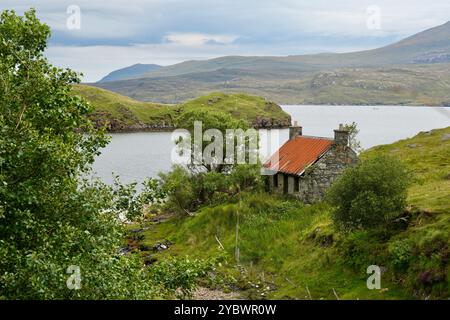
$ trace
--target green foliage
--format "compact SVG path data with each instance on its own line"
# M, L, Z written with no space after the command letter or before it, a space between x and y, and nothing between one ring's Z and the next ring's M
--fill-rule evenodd
M410 239L404 239L402 240L398 240L391 242L388 249L391 256L392 261L392 265L398 270L405 270L408 266L411 258L412 250L412 245Z
M159 204L163 203L167 195L162 189L160 183L157 179L153 178L147 178L142 182L143 188L139 194L139 200L142 204L146 205L153 204Z
M263 187L263 182L261 176L261 168L259 165L255 165L247 164L249 165L242 164L244 165L238 165L234 167L231 173L228 177L231 185L235 189L250 191L260 191Z
M404 165L396 159L384 156L380 156L361 161L356 167L348 169L341 178L336 181L329 190L328 195L328 199L336 208L333 215L333 219L337 227L344 231L348 231L360 229L370 229L379 227L384 228L395 219L401 215L405 208L406 204L407 188L410 182L409 175Z
M174 166L173 170L167 173L160 173L161 188L167 196L167 201L165 204L169 209L179 213L184 213L191 214L203 205L210 205L222 203L235 196L242 191L257 191L262 189L262 181L258 165L236 165L227 173L221 173L213 171L207 172L193 172L181 166Z
M446 214L450 213L450 201L448 201L450 194L450 181L449 177L450 167L450 159L449 155L450 145L450 139L443 138L450 134L450 127L440 129L436 129L426 132L422 132L414 137L402 140L392 144L387 145L377 146L361 154L361 157L368 158L379 155L386 155L397 158L407 165L410 170L414 172L412 185L408 193L408 203L422 210Z
M203 201L204 202L211 205L215 203L222 203L227 201L228 197L232 191L230 184L230 179L229 175L213 171L202 174L199 174L201 177L200 181L204 198Z
M111 189L114 203L112 207L115 211L121 213L128 220L133 221L139 218L143 218L146 206L154 204L160 204L164 201L166 194L161 188L158 180L153 178L145 179L142 183L142 189L139 193L136 188L137 183L132 183L125 185L120 183L119 177L115 176L114 185Z
M248 129L248 124L241 120L235 119L230 115L220 110L213 111L207 110L191 110L182 114L177 120L177 127L182 128L188 129L193 136L194 122L197 121L201 121L202 123L203 130L214 128L219 130L224 134L227 129Z
M409 215L405 216L408 228L390 240L389 245L390 258L387 262L395 272L395 277L414 294L422 298L448 298L449 294L449 265L448 260L450 244L450 182L448 176L450 165L448 153L450 141L443 138L450 132L450 127L420 133L414 137L402 140L392 144L375 147L363 153L362 158L369 158L387 154L398 158L410 168L415 174L408 192Z
M123 244L124 227L118 218L118 210L131 205L124 199L132 194L129 188L121 188L115 195L110 188L98 182L88 182L80 179L88 172L95 157L108 140L101 131L97 131L87 117L94 109L81 98L71 94L72 85L79 82L78 75L74 71L61 69L51 66L43 55L50 32L49 27L39 22L33 9L20 16L12 11L2 12L0 19L0 292L4 299L142 299L155 296L154 287L140 258L119 255L119 249ZM81 277L81 290L72 290L65 284L69 277L67 270L71 265L80 267Z
M114 186L113 190L114 200L114 205L113 209L117 212L123 213L128 219L133 219L142 214L142 207L140 202L136 194L136 183L131 183L127 185L121 184L118 176L116 176L114 180Z
M409 239L408 248L405 249L405 255L399 277L401 277L405 283L419 294L424 297L430 296L435 297L448 298L449 293L448 272L448 258L450 253L449 236L448 226L439 225L439 229L437 225L428 225L425 231L419 232L413 229L409 234Z
M167 173L161 173L160 176L162 189L168 196L167 206L174 210L184 212L188 214L196 208L198 204L194 201L199 196L197 188L198 184L194 183L190 173L183 166L174 166L173 170Z
M346 265L350 266L359 272L364 273L368 265L377 265L383 267L384 271L381 283L391 281L401 284L412 297L423 297L444 298L448 297L447 269L448 265L448 236L445 232L435 231L425 236L411 232L414 230L408 230L392 238L385 239L380 232L366 231L357 231L345 236L339 244L338 249Z
M357 135L359 134L359 130L356 122L352 122L351 124L345 124L344 127L346 129L349 131L349 147L353 149L355 151L359 153L360 152L363 150L361 144L359 140L357 140Z
M183 113L177 120L177 127L188 130L190 134L190 139L181 139L178 144L180 148L180 152L185 152L186 148L191 151L191 161L188 166L192 170L197 171L203 169L209 171L225 172L229 171L232 167L240 162L248 163L251 154L257 155L258 135L257 131L253 129L249 129L248 124L244 121L235 119L230 115L221 111L194 110ZM234 134L235 130L240 130L242 137L238 137L239 133ZM243 157L239 160L238 152L242 153ZM227 149L233 151L233 154L227 154ZM198 127L197 132L195 132L196 123ZM234 136L229 135L230 129ZM198 137L201 133L202 137Z
M218 263L219 263L217 259L210 258L205 260L199 259L192 259L187 256L180 258L173 257L157 263L151 269L150 276L153 282L159 284L162 288L161 292L163 297L173 297L174 293L179 298L183 299L191 297L199 279L205 279L209 278L209 273L214 271Z
M375 265L384 266L387 260L388 256L386 249L386 245L376 233L368 231L356 231L345 236L339 246L339 250L343 257L346 264L362 273L365 273L366 269L369 265Z
M347 265L348 258L341 247L343 235L335 232L330 216L330 207L325 204L305 205L293 199L267 193L243 192L240 197L230 199L225 203L202 207L194 217L174 218L157 225L143 233L148 244L168 238L174 243L169 250L157 253L158 260L162 261L174 255L179 256L187 253L194 258L207 258L224 252L230 257L234 257L236 244L240 252L240 261L237 266L234 258L217 268L217 272L235 278L231 288L239 287L244 298L261 299L309 299L308 289L313 299L335 299L333 288L337 291L341 299L379 299L412 297L398 290L398 286L383 277L383 286L388 286L390 291L368 290L366 286L366 262L380 262L379 256L388 256L384 245L369 236L362 236L348 253L358 253L358 261L353 265ZM236 227L239 216L238 241L236 242ZM230 290L229 283L223 283L223 290ZM359 267L353 269L357 262ZM310 237L314 232L314 240ZM218 243L217 238L223 246Z

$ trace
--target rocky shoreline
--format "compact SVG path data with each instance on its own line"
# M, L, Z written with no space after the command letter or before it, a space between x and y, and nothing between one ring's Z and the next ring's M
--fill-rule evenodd
M180 129L176 127L167 127L139 126L134 126L133 124L133 126L118 128L111 129L107 128L107 132L112 133L127 133L148 132L172 132L177 129ZM254 129L286 129L290 127L288 126L273 126L269 127L254 127Z
M179 128L173 125L164 123L162 124L147 124L137 120L138 119L133 119L135 123L129 124L123 121L109 117L105 117L105 113L97 113L92 114L91 119L97 128L106 128L106 131L110 133L122 133L145 132L171 132ZM291 122L290 117L284 121L279 121L269 118L259 117L254 120L251 126L255 129L284 129L289 128Z

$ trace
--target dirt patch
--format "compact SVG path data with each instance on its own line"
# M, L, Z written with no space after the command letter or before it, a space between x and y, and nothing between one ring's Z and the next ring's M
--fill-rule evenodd
M203 287L199 287L194 293L192 299L195 300L237 300L241 299L240 295L236 292L232 292L228 293L218 290L215 290Z

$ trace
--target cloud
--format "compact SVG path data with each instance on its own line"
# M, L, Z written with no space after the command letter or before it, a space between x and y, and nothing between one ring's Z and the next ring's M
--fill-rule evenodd
M12 0L1 0L0 9L17 9L20 13L32 6L36 7L41 18L51 26L56 35L52 40L54 44L83 45L90 45L96 42L106 44L123 45L141 42L154 43L167 41L166 37L171 35L178 36L199 34L204 35L231 35L261 42L284 40L287 36L299 38L312 35L335 35L340 37L347 36L352 38L366 36L382 37L391 36L403 37L445 22L449 18L450 4L449 0L396 0L343 0L339 1L319 0L312 1L304 0L213 0L209 1L193 0L152 0L148 1L138 0L42 0L38 1ZM66 11L68 6L74 4L80 7L82 15L82 29L76 32L66 29L66 22L68 15ZM370 30L366 27L367 9L370 5L376 5L381 9L382 28L377 31Z
M114 69L136 63L156 63L169 64L191 59L203 59L231 54L238 55L288 55L329 51L341 52L372 48L388 44L410 35L446 22L450 13L450 1L446 0L343 0L339 1L319 0L210 0L126 0L1 0L0 9L14 9L21 13L30 7L36 7L40 19L51 26L52 32L48 54L50 60L60 65L66 64L85 73L88 81L96 80ZM78 5L81 11L81 30L68 30L66 23L69 16L66 9L70 5ZM366 24L368 16L367 9L371 4L380 7L381 29L368 29Z
M196 33L171 33L164 37L169 42L174 43L179 45L190 46L199 46L207 44L231 44L239 37L231 35L215 35Z

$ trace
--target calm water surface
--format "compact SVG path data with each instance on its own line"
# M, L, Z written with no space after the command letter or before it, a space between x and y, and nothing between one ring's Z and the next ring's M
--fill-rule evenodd
M364 149L377 145L390 143L413 136L419 132L450 126L450 108L417 107L383 106L290 106L282 106L303 128L303 134L327 137L333 137L333 130L341 123L347 123L356 122L360 131L358 137ZM122 182L142 181L145 177L156 176L158 172L170 170L172 163L172 153L174 149L174 144L171 140L171 133L163 132L145 133L129 133L113 134L111 143L105 148L94 164L95 175L101 178L104 182L109 183L113 182L113 173L120 176ZM263 148L270 153L270 148L274 151L288 139L288 129L270 130L272 138L269 149L265 142ZM261 130L260 134L267 136L268 130Z

